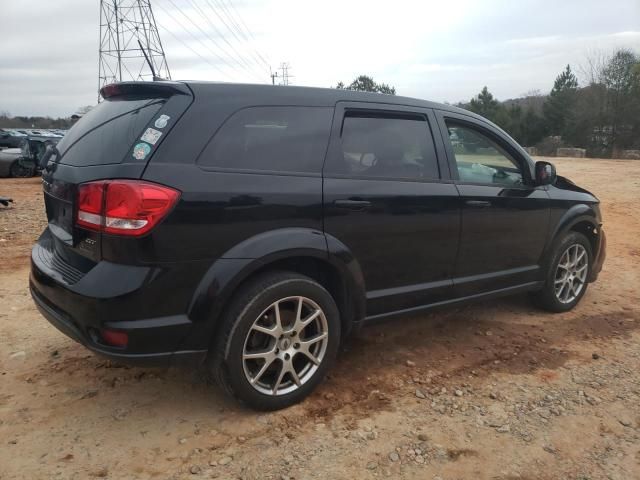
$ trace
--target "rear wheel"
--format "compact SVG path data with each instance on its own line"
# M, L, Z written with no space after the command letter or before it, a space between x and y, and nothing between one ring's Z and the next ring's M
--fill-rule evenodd
M588 280L592 264L592 258L591 245L585 236L577 232L571 232L562 239L556 246L547 267L547 271L544 288L534 294L534 300L541 307L552 312L565 312L575 307L585 293L588 285Z
M260 277L243 287L234 298L223 320L222 331L210 354L210 367L216 379L230 394L254 408L268 410L283 408L301 400L319 384L335 358L340 340L340 324L338 310L332 297L322 286L310 278L297 274L285 272L274 272Z
M10 177L24 178L31 177L34 175L35 168L31 167L24 166L18 159L11 164L10 169Z

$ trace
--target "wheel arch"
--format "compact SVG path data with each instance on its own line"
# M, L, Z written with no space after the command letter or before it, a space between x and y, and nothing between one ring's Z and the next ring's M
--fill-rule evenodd
M343 339L365 315L365 293L361 270L352 255L346 255L344 251L332 252L328 249L328 242L323 233L316 230L299 228L286 228L257 235L248 239L234 247L213 263L202 279L193 296L188 313L195 326L193 333L186 342L190 346L207 340L207 345L215 335L220 324L218 320L223 314L235 292L247 282L259 275L267 272L280 270L292 271L310 277L326 288L333 297L341 314Z
M557 223L549 238L543 254L543 264L545 264L558 239L570 232L573 231L583 234L589 240L592 250L594 256L598 250L600 240L599 231L600 224L597 215L593 208L586 204L577 204L568 209Z

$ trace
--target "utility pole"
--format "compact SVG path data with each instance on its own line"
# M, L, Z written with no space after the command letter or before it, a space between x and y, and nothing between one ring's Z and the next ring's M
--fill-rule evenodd
M280 69L282 73L281 75L282 79L282 83L281 84L286 86L290 84L290 78L294 77L288 73L291 67L289 63L287 62L282 62L280 65Z
M152 9L150 0L100 0L99 73L99 89L110 83L129 80L144 80L171 79L170 73Z
M277 70L274 74L270 67L270 76L272 81L272 85L275 85L275 79L278 78L278 74Z

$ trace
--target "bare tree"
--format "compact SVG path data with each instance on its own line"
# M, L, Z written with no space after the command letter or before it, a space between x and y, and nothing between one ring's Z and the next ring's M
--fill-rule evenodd
M595 49L588 52L583 63L578 66L577 70L580 83L587 86L602 83L602 75L609 58L612 55L603 51Z
M81 116L79 117L83 116L93 109L95 107L92 105L86 105L78 108L76 112L76 115Z

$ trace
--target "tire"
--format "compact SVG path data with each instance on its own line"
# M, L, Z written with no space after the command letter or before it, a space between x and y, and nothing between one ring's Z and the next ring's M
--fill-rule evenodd
M222 324L209 352L208 367L214 379L231 396L257 410L275 410L284 408L300 401L312 392L322 380L334 361L340 344L340 317L335 301L326 289L308 277L290 272L270 272L253 279L239 290L221 318ZM276 310L280 316L280 325L276 320Z
M28 178L33 176L35 169L30 167L26 167L20 164L20 160L16 160L11 164L10 169L10 176L18 178Z
M591 244L583 234L576 232L570 232L557 242L546 265L545 282L543 288L532 295L535 304L539 307L549 311L558 313L569 311L577 305L586 292L591 271L593 259ZM574 266L575 254L581 259L578 264ZM569 265L568 269L561 267ZM581 263L584 257L585 263Z

